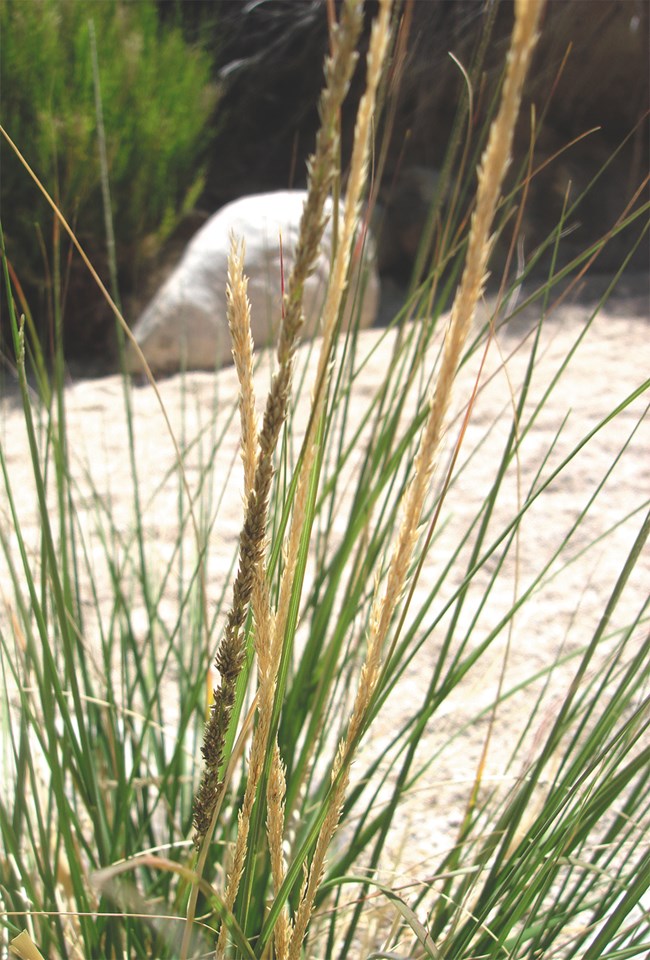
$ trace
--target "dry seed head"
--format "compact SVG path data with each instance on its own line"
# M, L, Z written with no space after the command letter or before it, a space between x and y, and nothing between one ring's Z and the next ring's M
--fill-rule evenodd
M523 82L536 37L537 24L544 0L518 0L516 10L517 15L499 113L491 129L479 176L476 208L472 221L465 269L452 311L440 376L416 460L414 477L405 494L404 517L389 570L387 588L378 610L373 609L367 659L351 718L347 741L340 749L333 771L334 778L341 770L341 777L319 836L309 872L307 886L299 905L289 952L290 960L297 960L324 867L325 853L338 822L346 789L351 756L348 749L361 726L377 677L383 643L396 604L403 590L414 545L422 509L440 439L442 427L462 347L465 341L482 287L490 244L489 233L509 155Z
M349 180L342 233L332 273L325 310L324 332L317 379L319 385L323 382L329 361L330 345L348 270L352 243L357 220L357 211L366 176L370 129L377 87L388 44L391 4L390 0L382 0L378 19L373 27L368 58L367 84L357 117L351 176ZM324 873L326 852L339 822L348 782L348 769L342 769L347 750L345 744L340 744L332 773L333 783L341 776L335 787L326 816L318 836L304 888L301 894L289 947L289 960L298 960L315 901L316 894ZM309 472L305 467L314 459L315 447L313 437L305 457L299 488L304 487L306 493ZM326 391L322 388L315 402L311 423L318 423ZM294 510L290 540L294 542L294 529L301 531L303 518ZM300 540L296 532L295 544Z
M243 272L245 245L243 240L239 241L232 234L228 263L228 283L226 291L228 321L233 345L232 350L233 358L240 386L241 455L244 466L244 481L245 496L248 497L253 488L255 469L257 458L257 428L253 379L253 341L251 332L250 304L247 294L248 281Z
M284 805L286 790L286 769L280 755L277 740L274 744L272 761L267 793L267 832L274 889L276 896L285 878L285 865L283 847L283 836L285 812ZM274 932L274 942L278 960L286 960L292 928L286 904L278 919Z
M371 125L376 93L389 39L390 3L383 3L378 21L373 24L368 62L366 89L359 107L356 124L350 176L347 189L343 221L324 308L323 331L316 382L320 391L313 399L310 433L305 443L305 450L286 550L286 562L282 580L278 610L278 638L283 636L288 614L290 595L308 500L309 479L315 459L315 432L321 415L326 391L324 387L326 374L332 365L331 344L349 269L351 249L358 218L357 214L366 177ZM359 16L360 8L354 13ZM334 43L340 35L338 31Z
M360 0L346 0L342 11L340 24L332 38L332 54L326 67L327 83L321 99L322 126L317 137L316 150L309 166L309 191L303 214L293 270L290 277L278 345L279 370L274 376L267 401L259 443L259 453L253 484L247 499L246 514L240 538L240 562L233 590L233 599L216 662L221 678L221 686L214 696L220 707L212 710L205 730L203 752L205 767L195 806L195 844L200 844L208 829L219 799L218 771L223 760L223 750L234 703L235 686L243 661L242 629L247 615L255 576L262 560L268 511L268 502L273 473L272 459L282 425L286 417L292 377L292 360L302 320L302 296L305 281L313 270L323 233L325 201L336 170L337 126L339 108L348 87L355 61L355 50L362 24L362 5Z

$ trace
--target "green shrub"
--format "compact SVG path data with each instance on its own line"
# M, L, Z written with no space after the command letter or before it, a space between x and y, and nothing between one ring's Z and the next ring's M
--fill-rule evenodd
M154 2L125 3L120 0L37 0L27 3L5 0L0 4L2 123L74 227L80 239L102 264L106 233L102 200L95 81L90 21L94 25L111 200L118 259L125 281L132 280L139 253L168 233L185 204L193 201L202 183L201 161L208 137L205 129L216 103L216 90L210 83L210 56L197 48L188 48L179 29L160 26ZM52 267L52 216L44 201L34 202L33 186L11 152L3 147L2 205L9 256L24 286L42 286L44 254ZM47 253L43 252L39 234L43 235Z

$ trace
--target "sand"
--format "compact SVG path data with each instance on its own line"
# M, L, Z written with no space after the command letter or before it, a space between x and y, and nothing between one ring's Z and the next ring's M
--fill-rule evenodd
M499 631L485 656L441 705L417 755L420 763L433 758L397 819L380 875L386 879L423 877L438 854L452 844L488 730L488 713L469 723L494 700L505 661L504 691L549 666L561 655L578 652L591 638L649 505L650 495L650 428L647 390L589 442L536 501L523 520L518 548L510 551L467 640L466 653L482 643L510 608L532 586L532 594L508 628ZM545 322L523 424L548 388L561 363L579 340L578 348L522 442L518 465L508 471L489 526L488 543L516 515L521 496L551 473L588 432L650 376L650 311L647 276L626 280L590 323L606 279L598 278L576 298L568 298ZM438 537L428 556L413 600L416 611L470 524L492 481L512 422L512 398L523 378L540 308L534 306L499 332L490 348L459 462L463 466L447 497ZM100 502L126 538L133 525L133 500L121 378L110 376L71 382L65 393L70 451L78 486L79 520L96 573L102 611L110 610L112 596L96 526ZM208 456L213 436L223 431L211 499L218 512L210 542L208 593L212 610L227 583L242 516L237 418L228 422L229 399L237 394L235 371L228 367L216 374L194 373L162 380L159 391L181 444L200 434L204 438L189 457L188 480L194 488L201 470L198 446ZM143 518L152 571L161 570L172 555L178 532L178 483L164 481L176 458L153 388L138 385L132 395ZM450 616L440 613L462 578L471 546L466 545L430 607L420 628L424 640L362 752L367 759L386 747L404 711L425 697ZM24 536L34 546L40 533L25 431L15 389L8 382L1 403L1 438ZM510 697L497 712L483 783L505 790L523 770L523 758L510 765L510 755L530 713L533 691ZM394 334L378 328L360 333L358 357L370 356L354 388L350 427L363 414L390 361ZM650 589L650 556L647 549L641 557L597 656L611 656L620 640L616 631L635 617ZM577 667L575 657L552 671L545 700L533 724L542 736ZM456 650L478 608L478 601L497 566L498 550L479 572L454 633L452 648ZM453 442L477 372L478 354L461 372L456 385L448 445ZM172 623L177 610L172 588L161 604L162 615ZM268 383L270 357L261 359L257 379L259 397ZM7 630L11 591L4 575L2 627ZM294 414L299 435L307 416L306 391ZM344 500L337 508L333 535L339 536L346 523ZM11 532L5 490L0 495L0 522ZM133 623L145 633L146 616L136 597ZM298 368L314 369L307 344L299 351ZM364 429L349 470L354 474L368 428ZM603 483L576 532L573 524ZM97 642L89 627L89 650ZM482 443L480 457L470 455ZM625 442L626 453L614 464Z

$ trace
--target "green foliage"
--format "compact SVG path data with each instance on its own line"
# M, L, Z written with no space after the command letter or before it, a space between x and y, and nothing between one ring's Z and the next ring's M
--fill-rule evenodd
M4 0L0 6L2 122L62 210L91 251L101 250L105 232L100 179L97 112L90 25L92 19L95 34L113 216L120 263L130 262L145 237L170 231L187 197L195 195L201 179L201 157L207 142L206 125L216 104L216 91L210 84L210 59L204 52L187 46L178 28L161 28L154 3L149 0L129 3L118 0L29 0ZM43 272L37 230L49 238L52 215L41 198L34 202L33 187L15 158L3 144L3 174L0 188L9 255L23 281L34 281Z
M19 382L13 401L21 410L21 444L0 432L0 690L0 910L0 945L27 928L44 957L213 957L216 926L225 921L232 957L269 958L277 919L286 902L294 910L302 877L331 796L331 771L359 681L374 589L385 587L387 565L444 341L436 265L422 257L429 272L384 338L394 337L391 359L367 378L376 343L341 337L333 352L334 375L320 427L282 652L272 717L287 774L286 880L274 891L265 832L266 794L257 792L241 891L231 914L221 899L249 768L246 741L238 741L256 690L252 621L245 626L249 657L237 687L235 716L226 747L232 774L200 875L190 839L209 675L233 576L224 499L233 488L235 392L230 374L169 382L164 392L179 391L178 459L151 441L148 421L139 422L146 395L114 380L107 465L83 458L83 437L71 434L67 405L79 399L66 388L61 339L56 340L53 380L37 355L35 391L28 384L21 322L8 298ZM564 410L576 397L550 408L571 363L580 356L618 275L566 352L555 353L546 308L569 275L581 275L593 249L518 300L520 277L507 288L504 306L477 329L462 358L458 413L448 432L461 454L432 486L404 594L391 624L382 668L303 955L317 960L390 958L610 960L645 956L650 946L648 824L650 801L648 597L642 581L650 525L648 492L640 485L622 507L607 500L608 483L638 468L650 383L641 365L612 408L591 413L567 443ZM287 560L283 540L292 511L315 364L301 351L290 415L282 438L270 502L268 576L273 598ZM449 830L445 850L429 851L416 826L409 841L426 862L412 884L402 885L393 836L401 808L419 788L425 815L441 815ZM556 629L558 595L567 601L566 634L547 661L529 640L527 627L548 600L547 629ZM617 436L612 462L587 480L579 469L583 453L612 428ZM497 764L464 764L456 744L468 726L484 733L480 748ZM481 395L505 371L508 381L497 421L480 420ZM647 205L620 223L633 247L647 232ZM617 564L597 586L590 578L596 558L614 544ZM548 546L525 559L531 525L548 526ZM580 582L570 576L577 565L595 599L587 616L581 610ZM524 673L507 676L508 649L524 650ZM116 459L130 466L116 502L112 465ZM465 432L464 407L476 382L480 397ZM444 257L452 262L465 237L456 228ZM510 731L508 705L519 698L521 727ZM479 365L484 349L495 365L487 371ZM197 910L189 910L192 886L198 891ZM555 251L563 224L546 244ZM367 919L382 904L374 929Z
M650 929L637 908L648 887L647 819L650 806L647 675L647 601L621 607L650 532L647 490L614 515L605 497L610 470L623 468L645 414L639 402L650 387L642 378L560 458L561 434L536 428L572 357L582 347L582 331L568 356L558 356L552 382L538 382L541 322L515 341L527 372L498 428L507 428L496 448L490 423L452 477L450 509L462 509L464 474L478 457L484 492L451 541L441 534L417 549L428 568L417 596L403 605L373 711L385 731L375 745L371 734L358 761L343 815L343 841L333 849L305 957L443 957L640 957L648 950ZM224 555L221 492L230 483L233 451L224 440L235 412L233 396L219 395L219 378L201 394L189 383L177 432L183 462L168 469L158 448L159 477L136 467L148 457L126 384L124 416L116 403L112 429L131 428L133 490L119 496L134 507L126 523L95 463L78 463L67 425L64 378L42 385L38 401L30 393L20 361L20 392L41 526L36 539L13 475L12 446L0 441L3 505L0 544L5 584L0 626L0 666L3 680L0 896L8 937L28 927L45 957L178 957L194 864L190 838L206 699L206 676L233 573L211 575L206 609L200 576ZM437 336L438 316L404 328L402 344L371 395L355 392L372 357L358 346L340 350L340 379L328 405L321 487L309 510L313 574L295 577L295 620L285 636L286 664L278 705L280 746L288 767L287 896L294 903L302 867L327 804L330 768L358 680L373 586L400 520L396 505L411 477L413 448L426 408L430 368L419 337ZM483 727L516 697L528 698L520 741L499 754L501 789L479 775L458 792L448 852L428 858L425 879L405 892L385 881L387 866L399 873L388 843L400 808L412 791L441 777L463 728L450 728L432 752L430 737L459 702L476 694L467 678L499 658L498 646L536 604L583 554L587 566L623 523L639 531L602 598L600 619L542 664L532 649L530 671L466 713L472 726ZM505 610L494 597L507 592L532 512L573 480L581 452L610 425L621 431L617 460L582 493L578 515L531 567ZM235 957L260 957L277 919L262 817L253 819L249 885L227 922ZM237 811L245 784L245 750L239 757L205 867L189 957L209 955L222 905L224 854L237 835ZM291 483L301 429L298 419L286 430L272 508L271 581L282 567L281 532L295 492ZM379 930L397 918L383 949L358 947L380 893ZM174 533L160 556L160 505L176 502ZM401 694L404 674L414 669L427 678L416 693ZM350 397L367 405L357 433L348 424ZM310 377L300 374L295 411L309 402ZM198 530L194 531L181 468L188 470ZM483 327L464 360L475 364L488 331ZM551 718L544 719L546 685L559 692ZM593 539L589 526L602 507L609 520ZM239 692L244 716L254 669ZM432 524L441 495L436 492L424 520ZM334 530L346 487L344 529ZM513 496L513 477L524 477L520 501ZM533 295L544 298L554 289L551 280ZM361 455L361 471L350 470L350 460ZM19 359L22 335L13 317Z

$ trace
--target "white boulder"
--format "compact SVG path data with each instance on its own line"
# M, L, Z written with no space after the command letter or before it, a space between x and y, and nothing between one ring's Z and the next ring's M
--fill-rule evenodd
M292 267L306 191L282 191L244 197L225 206L210 218L192 239L178 265L143 312L132 331L154 373L171 373L180 369L213 369L232 361L231 343L226 314L227 261L232 235L245 240L244 272L249 278L248 293L251 304L251 326L255 346L264 346L275 342L281 318L281 280L283 268L286 287ZM363 265L356 263L350 282L344 323L358 316L361 328L371 326L376 317L379 298L379 282L371 243L368 237L364 246ZM303 307L305 318L302 337L311 337L318 332L330 271L332 236L331 216L333 205L330 200L326 211L329 217L315 271L306 284ZM141 362L130 343L126 362L131 372L141 372ZM282 238L282 268L280 249L280 234Z

